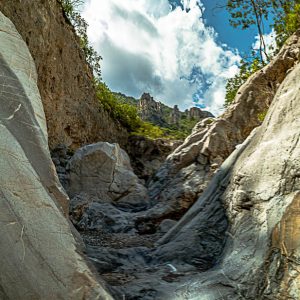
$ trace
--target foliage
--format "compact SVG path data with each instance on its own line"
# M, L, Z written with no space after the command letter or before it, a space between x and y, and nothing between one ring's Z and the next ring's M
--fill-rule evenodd
M277 46L280 48L288 37L300 27L300 0L227 0L226 8L230 15L230 24L234 27L239 27L243 29L247 29L251 26L256 25L258 33L260 37L260 45L261 43L260 52L261 60L264 61L263 53L268 56L266 47L263 36L264 32L264 20L268 20L269 16L274 17L274 24L272 25L275 30L277 38Z
M262 122L263 122L266 116L267 112L267 110L263 112L258 114L258 116L257 116L259 121Z
M239 73L234 76L234 77L227 80L226 88L225 105L223 106L227 107L231 103L232 103L236 96L239 89L246 81L250 76L262 68L265 65L261 61L257 56L253 56L250 60L244 59L241 60Z
M125 127L130 131L134 131L140 128L142 124L142 122L137 113L137 108L129 104L124 103L119 101L115 95L111 92L105 83L98 82L97 88L97 96L100 102L103 106L105 110L109 112L112 117L117 120Z
M100 62L102 58L89 44L87 33L87 27L88 25L86 21L82 18L80 14L77 10L80 5L83 4L83 0L59 0L62 6L64 14L69 21L74 27L77 34L80 40L80 45L85 55L87 62L90 66L100 81L101 77L101 69Z
M249 60L242 59L240 66L240 70L239 73L227 81L226 88L225 108L234 100L238 90L251 75L262 68L270 59L269 50L273 50L275 55L275 49L267 49L264 39L263 25L263 21L268 19L271 14L274 18L274 22L273 27L276 34L276 39L277 49L279 49L290 35L294 33L300 26L300 0L228 0L226 8L230 14L230 24L234 27L239 27L243 29L246 29L254 25L256 26L260 37L260 46L259 53L255 53L254 49Z
M147 137L151 139L155 139L160 138L165 136L165 132L164 131L161 127L154 125L151 123L142 121L140 127L134 132L131 134L138 135L139 135Z
M229 13L231 18L230 23L234 28L239 27L243 29L246 29L253 25L256 25L260 39L260 47L259 52L261 61L264 62L265 58L269 60L267 49L263 36L264 32L263 31L263 20L268 19L270 4L273 1L265 0L227 0L227 9Z
M276 42L279 48L280 47L281 47L290 35L291 36L300 26L300 0L295 0L293 1L284 1L283 5L281 10L278 10L278 12L275 16L274 27L276 34Z

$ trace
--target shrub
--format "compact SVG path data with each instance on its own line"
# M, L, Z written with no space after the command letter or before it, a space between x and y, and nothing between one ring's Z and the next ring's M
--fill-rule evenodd
M123 103L117 99L117 98L110 90L105 83L98 82L96 86L96 90L97 96L100 102L103 106L105 110L109 112L112 117L117 120L125 127L130 131L134 131L141 127L142 120L138 117L137 108L129 104Z

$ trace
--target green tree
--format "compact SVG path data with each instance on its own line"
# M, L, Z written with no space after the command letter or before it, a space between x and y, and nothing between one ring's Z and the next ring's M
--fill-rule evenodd
M264 23L271 15L274 19L273 27L276 33L278 46L281 47L282 45L289 36L299 28L300 22L299 16L300 14L300 0L227 0L226 8L230 15L230 24L234 27L238 27L243 29L247 29L251 26L256 26L260 39L260 49L259 49L261 60L264 61L264 56L268 57L268 53L264 39Z
M300 0L228 0L226 8L230 14L230 24L234 27L238 27L243 29L247 29L251 26L256 26L260 39L260 45L259 54L255 53L255 50L252 49L250 59L244 59L241 61L239 73L227 81L226 92L225 107L227 107L234 99L240 86L254 73L263 67L271 58L268 52L270 50L276 50L276 49L267 49L264 39L264 20L267 20L271 15L274 19L274 24L271 26L275 29L276 37L277 51L281 47L289 36L295 32L300 26Z
M279 49L282 46L289 36L291 36L300 26L300 0L296 0L292 1L278 1L283 3L278 4L273 7L279 11L275 15L274 24L273 26L276 33L276 41Z
M131 132L136 130L141 127L143 121L139 118L136 107L129 104L123 103L112 93L105 83L98 82L96 88L98 98L101 104L104 108L113 118L117 120L125 127Z
M269 10L271 6L271 1L257 0L227 0L227 9L230 14L230 24L234 27L239 27L243 29L247 29L251 26L255 25L257 29L260 40L260 47L259 52L261 61L264 62L266 57L267 61L269 58L267 51L267 47L264 40L264 28L263 23L264 19L268 19L269 14Z

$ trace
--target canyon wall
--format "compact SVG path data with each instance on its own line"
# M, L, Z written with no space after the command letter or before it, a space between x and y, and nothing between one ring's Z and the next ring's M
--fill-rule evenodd
M197 124L192 133L175 151L169 155L165 162L160 168L150 183L149 188L150 196L156 203L152 211L149 211L145 219L156 218L161 220L163 215L179 214L183 214L197 199L204 191L212 177L226 158L233 152L235 148L245 140L252 130L261 124L260 115L265 115L280 85L287 75L299 62L300 44L300 31L297 31L288 41L271 63L250 77L248 81L240 88L234 101L224 114L214 120L210 119L203 120Z
M0 195L0 222L1 226L0 261L1 266L0 283L0 299L10 300L23 299L112 299L102 284L86 263L81 252L82 246L78 239L78 235L73 236L70 224L65 217L68 213L68 198L60 184L50 157L45 115L36 82L37 76L33 60L26 45L10 21L0 12L0 92L1 96L0 125L0 146L1 150L0 161L1 176Z
M60 144L64 144L71 148L75 149L82 145L100 141L119 142L122 146L127 142L127 131L104 111L96 97L93 82L92 71L86 63L83 51L80 47L80 42L73 29L64 16L60 3L56 0L22 0L0 1L0 9L14 24L28 46L36 65L38 76L38 86L42 99L47 121L50 149L54 148Z

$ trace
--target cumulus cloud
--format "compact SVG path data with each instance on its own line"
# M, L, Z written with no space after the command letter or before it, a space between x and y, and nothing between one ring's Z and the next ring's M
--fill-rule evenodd
M263 39L266 47L267 53L270 56L275 53L277 49L276 38L276 34L274 29L272 29L272 30L270 33L266 34L263 35ZM252 48L257 51L259 51L260 47L260 36L258 35L255 36L255 41L252 45ZM263 56L264 60L267 60L266 56L264 53Z
M195 105L207 108L217 115L222 109L224 101L226 79L233 76L238 70L237 65L240 59L238 53L229 49L226 45L220 45L217 41L217 35L213 29L206 26L202 16L203 6L199 0L182 0L180 6L170 5L169 0L157 0L153 1L145 0L87 0L82 14L89 24L88 35L93 45L103 57L102 69L103 78L112 90L121 92L138 98L144 92L149 92L158 100L170 105L178 105L182 110Z

